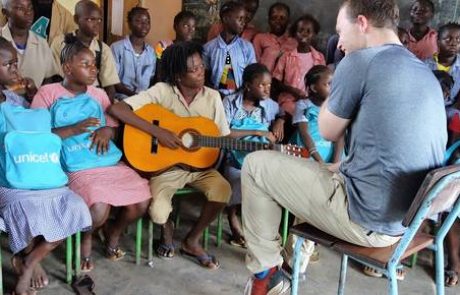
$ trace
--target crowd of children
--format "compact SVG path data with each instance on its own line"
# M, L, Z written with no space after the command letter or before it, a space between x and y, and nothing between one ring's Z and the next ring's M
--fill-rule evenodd
M210 28L207 43L202 46L193 41L197 19L190 11L180 11L173 20L175 34L174 40L162 40L153 46L145 40L153 22L147 9L135 6L126 14L130 34L109 46L98 39L103 17L100 9L93 1L81 0L76 4L73 19L57 1L41 1L41 10L33 0L3 0L4 25L0 32L0 105L12 105L22 110L48 109L51 114L49 120L50 130L62 140L61 163L68 180L65 186L52 186L37 190L17 187L8 182L0 185L0 228L7 232L13 254L13 267L18 277L14 292L18 294L30 294L48 284L48 279L39 262L64 239L78 231L84 231L82 243L82 271L89 272L95 267L91 254L93 233L98 231L105 244L105 255L112 260L122 259L125 253L119 246L120 237L127 226L148 212L154 222L162 225L162 235L157 251L159 257L169 259L175 255L171 200L176 190L188 185L202 191L209 201L204 205L200 218L184 240L180 251L208 269L218 269L219 261L200 247L198 241L202 232L226 205L231 232L230 243L236 246L247 247L238 214L241 197L240 171L245 152L227 151L221 166L222 175L215 169L197 172L176 168L148 180L143 178L120 160L122 153L113 143L119 121L135 126L157 137L164 146L176 149L182 141L169 131L146 123L131 112L149 103L159 103L181 117L204 116L216 121L222 136L274 143L292 143L307 148L312 161L337 164L345 153L343 140L329 142L321 137L318 127L319 109L328 96L334 69L346 53L337 47L338 36L334 35L329 39L326 58L314 44L321 24L310 14L303 15L291 23L289 6L281 1L271 5L268 11L269 32L262 32L250 23L260 5L258 0L225 1L220 8L220 21ZM460 25L456 23L443 24L437 31L429 26L436 8L431 0L414 0L410 12L411 28L397 28L402 43L433 71L443 88L452 144L460 137ZM457 285L460 271L460 223L458 219L448 236L449 261L446 272L446 286ZM15 129L4 122L7 114L2 107L0 117L0 140ZM107 221L112 207L120 207L112 221ZM87 154L76 152L75 144L86 147ZM35 122L31 122L22 131L33 131ZM6 167L0 160L1 172L7 176Z

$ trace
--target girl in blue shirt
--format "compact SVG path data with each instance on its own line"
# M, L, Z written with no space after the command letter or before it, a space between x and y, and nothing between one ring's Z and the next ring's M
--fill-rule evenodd
M230 137L237 138L243 138L246 140L267 140L274 142L281 140L284 121L276 118L279 112L279 105L269 97L271 86L271 76L269 70L262 64L255 63L249 65L245 68L242 76L243 84L239 91L234 94L225 97L223 101L226 117L231 129ZM232 187L232 194L228 209L228 218L232 235L230 242L234 246L246 247L245 241L237 214L238 209L241 204L241 182L240 178L241 168L245 152L231 151L228 155L226 164L224 170L224 176L230 183ZM273 126L273 132L268 129Z

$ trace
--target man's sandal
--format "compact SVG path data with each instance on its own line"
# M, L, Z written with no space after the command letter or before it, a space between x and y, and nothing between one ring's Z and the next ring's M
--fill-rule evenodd
M364 274L371 277L379 278L383 277L383 273L374 268L366 266L364 266L363 271ZM400 281L404 280L405 279L406 271L403 269L397 269L396 272L396 279Z

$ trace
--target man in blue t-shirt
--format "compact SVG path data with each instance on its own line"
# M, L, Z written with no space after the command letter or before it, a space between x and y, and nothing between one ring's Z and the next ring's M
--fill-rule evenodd
M258 152L247 156L242 171L242 198L244 230L248 248L247 266L254 275L248 283L245 294L280 294L289 288L289 282L280 273L278 266L283 262L280 253L278 229L281 216L281 207L285 207L298 218L339 238L358 245L370 247L384 247L397 243L405 230L401 222L427 172L441 165L447 140L446 119L441 88L430 70L411 53L402 46L395 32L399 18L399 12L396 0L371 1L359 0L348 0L341 6L337 19L337 30L340 36L338 46L347 54L335 71L330 97L322 104L318 120L320 132L326 140L336 141L345 136L348 155L339 165L325 166L313 161L301 160L273 152Z

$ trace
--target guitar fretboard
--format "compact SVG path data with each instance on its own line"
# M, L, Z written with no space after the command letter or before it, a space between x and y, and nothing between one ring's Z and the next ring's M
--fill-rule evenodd
M234 139L229 137L211 137L207 136L195 135L194 138L197 142L199 146L206 147L223 148L231 150L238 150L251 152L253 151L262 150L273 149L272 144L253 141L243 140Z

